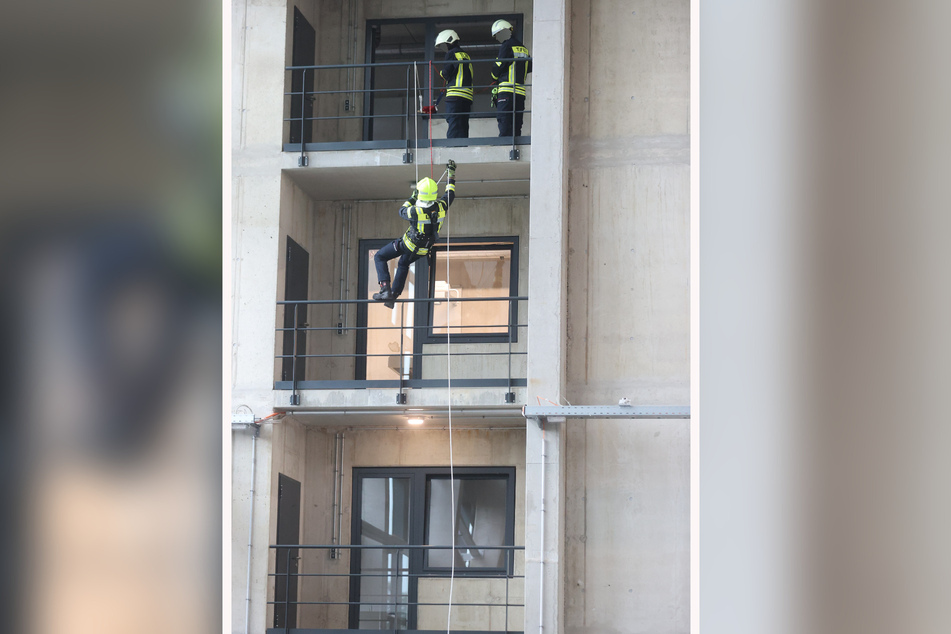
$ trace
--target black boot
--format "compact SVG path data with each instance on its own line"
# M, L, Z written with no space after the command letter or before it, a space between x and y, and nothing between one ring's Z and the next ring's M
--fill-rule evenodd
M377 301L384 301L384 306L391 309L396 305L393 301L395 298L388 283L380 284L380 292L374 294L373 299Z

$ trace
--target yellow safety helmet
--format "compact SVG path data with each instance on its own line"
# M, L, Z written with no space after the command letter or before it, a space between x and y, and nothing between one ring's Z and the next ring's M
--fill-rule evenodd
M500 32L505 29L507 29L514 32L514 28L508 21L501 19L494 21L491 31L493 38Z
M437 36L435 42L435 46L439 46L443 44L449 45L460 40L459 35L453 30L448 29L440 32Z
M426 177L417 182L417 200L431 202L437 200L438 188L437 184L433 179Z

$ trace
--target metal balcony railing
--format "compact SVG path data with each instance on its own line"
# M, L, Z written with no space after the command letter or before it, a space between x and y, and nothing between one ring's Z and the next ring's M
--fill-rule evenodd
M301 153L300 165L307 165L305 152L331 150L374 149L404 149L404 163L413 162L415 149L477 145L511 145L510 160L519 159L517 145L530 145L530 136L485 136L457 139L435 138L430 142L429 127L432 120L446 119L445 112L430 113L444 87L439 72L445 62L400 62L340 65L287 66L290 90L285 92L284 151ZM472 87L475 94L470 121L497 117L498 111L488 105L492 84L479 84ZM348 87L347 74L363 72L363 88ZM531 85L526 83L526 109L521 111L529 125L531 111L527 109L531 94ZM496 59L472 59L473 66L495 65ZM526 62L531 58L501 61Z
M452 546L390 544L380 545L315 545L284 544L269 546L275 554L269 575L274 584L274 600L267 601L274 611L273 627L266 634L340 634L344 632L367 630L396 633L410 631L426 634L445 632L449 596L440 583L450 576L449 568L427 569L424 564L427 552L437 550L452 550ZM466 550L500 551L503 564L497 568L478 570L456 567L452 605L454 616L464 610L464 626L449 632L490 634L499 633L521 634L524 615L524 574L516 574L524 569L524 546L455 546L463 558ZM370 559L383 565L363 565Z
M527 296L503 297L447 297L399 299L392 310L373 300L278 300L278 344L282 352L276 355L278 379L274 389L292 391L291 404L298 405L300 390L334 389L398 388L397 403L406 403L405 390L449 387L447 344L451 358L451 383L453 388L505 388L505 403L515 403L514 387L527 386L525 363L527 352L524 334L528 324L519 322L519 314L526 315ZM494 314L504 313L504 321L491 324L463 323L462 317L450 318L450 306L467 303L488 307L504 302L508 307ZM356 306L356 325L351 325L350 306ZM443 305L445 309L439 320L437 312ZM379 347L384 339L388 345L384 351ZM372 325L384 319L386 325Z

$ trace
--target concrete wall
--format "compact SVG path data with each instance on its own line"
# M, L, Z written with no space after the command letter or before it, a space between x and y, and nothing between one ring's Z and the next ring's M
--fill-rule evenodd
M281 146L285 58L284 51L287 3L275 0L239 0L232 4L232 142L232 372L231 385L234 408L245 413L244 405L259 418L271 413L275 341L274 332L278 269L280 254ZM244 431L233 432L232 498L232 632L244 632L248 622L252 631L260 632L265 628L269 531L271 512L271 427L266 425L255 445L257 460L254 521L250 523L251 469L251 433ZM250 563L252 585L249 621L246 617L246 583ZM248 543L250 538L254 545L249 562Z
M566 398L576 404L611 404L623 395L641 404L683 404L689 402L689 196L689 2L656 0L631 5L620 0L522 1L359 1L356 6L358 33L347 32L347 3L308 0L300 5L318 32L317 63L345 62L351 36L356 37L357 62L363 59L365 19L436 15L525 13L527 46L539 57L533 78L536 109L532 200L458 201L450 215L449 235L522 235L520 265L533 276L520 275L520 291L533 295L528 397ZM568 421L563 428L548 428L546 451L537 452L542 430L461 432L454 439L457 464L515 464L518 470L517 541L530 547L535 577L523 593L530 606L539 596L538 575L545 574L546 632L685 632L689 626L689 450L686 422ZM292 5L271 0L247 0L233 4L233 136L233 400L262 416L273 406L275 299L283 295L283 251L288 231L311 253L311 290L314 297L338 297L340 203L313 203L282 175L281 134ZM273 538L278 471L302 481L302 541L326 543L332 429L322 431L288 419L264 428L257 444L256 510L253 531L251 631L262 631L271 617L266 613L268 545ZM445 464L446 432L431 430L348 430L346 466ZM250 435L234 433L232 595L234 632L243 632L247 562ZM393 210L400 202L360 203L353 204L352 258L359 238L396 237L406 227ZM549 454L545 481L548 509L559 509L546 525L544 574L537 554L541 455ZM305 552L300 571L348 568L348 560L324 560ZM301 600L315 600L337 589L311 578L301 584ZM353 333L330 336L330 350L353 351ZM313 606L301 609L302 619L340 617ZM349 538L350 481L346 478L344 535ZM339 104L320 103L319 114L344 115ZM441 581L428 581L424 592L442 594ZM350 275L351 298L356 296L356 267ZM525 623L537 628L534 606ZM329 227L335 232L326 246L322 237ZM332 370L353 373L344 361ZM529 236L535 258L528 262ZM460 624L473 618L461 610Z
M689 1L657 0L633 4L616 0L575 0L571 4L572 41L569 161L567 398L574 404L612 404L624 396L639 404L689 404ZM689 630L689 424L685 421L567 421L565 632L685 632Z
M523 13L525 22L524 41L531 51L533 2L526 0L318 0L298 0L287 5L286 62L290 66L293 26L293 14L295 3L317 32L317 47L314 65L361 64L366 62L366 20L445 16L461 16ZM318 117L346 117L364 114L362 92L317 96L314 105L314 115ZM353 141L362 139L363 124L361 119L315 121L313 138L315 142ZM364 69L332 69L319 71L315 76L316 90L362 90L364 86ZM497 136L498 130L495 119L471 119L470 136ZM446 124L444 119L435 119L433 123L433 138L445 138ZM532 119L528 116L522 134L530 134ZM285 117L290 116L289 101L285 100ZM421 136L428 121L419 120ZM290 90L290 77L286 77L286 91ZM532 109L530 92L526 109ZM351 107L346 109L348 99ZM402 99L399 108L402 113Z
M392 239L402 235L408 225L397 213L403 200L317 203L307 201L300 190L286 178L283 186L281 229L283 237L288 232L310 252L310 283L312 299L340 299L342 251L347 243L342 235L345 213L351 214L350 246L350 268L347 298L363 298L358 289L359 242L365 239ZM452 206L441 235L445 237L474 237L519 236L519 294L528 294L528 202L527 198L469 199L464 194L466 185L460 184L456 188L460 194ZM457 378L493 376L506 376L507 357L460 357L453 359L453 376ZM352 354L356 348L356 330L346 329L343 335L328 331L308 333L308 353ZM350 356L324 359L309 359L307 375L308 380L354 379L354 361ZM314 328L335 325L339 319L338 307L313 307L308 310L308 321ZM424 359L423 371L426 378L442 378L447 374L444 358L429 357ZM506 352L508 344L454 344L454 351ZM525 376L525 356L515 356L513 360L513 376ZM351 327L356 325L357 310L354 305L349 307L345 322ZM513 351L526 350L526 333L523 329ZM424 353L444 353L445 345L424 346ZM519 306L519 323L527 323L527 307ZM407 196L414 176L408 167ZM278 284L283 294L283 259ZM370 271L370 281L375 286L376 272ZM275 376L279 376L280 363L275 365Z

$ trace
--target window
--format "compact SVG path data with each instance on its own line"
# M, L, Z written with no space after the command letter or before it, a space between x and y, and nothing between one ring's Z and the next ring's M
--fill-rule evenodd
M455 554L455 570L500 570L505 568L505 551L483 548L492 545L504 545L507 525L506 490L508 477L504 476L454 477L451 492L449 477L429 476L427 480L425 544L437 546L452 546L452 524L454 519L456 532L456 546L465 545L455 551L445 550L428 551L425 567L426 571L449 570L452 564L451 557Z
M418 585L420 577L437 577L450 575L451 556L455 558L455 576L498 576L506 574L513 567L512 551L490 547L514 545L515 471L514 467L455 468L451 488L448 467L418 468L355 468L353 472L353 510L351 543L369 547L355 552L351 559L351 590L350 627L356 629L416 629ZM405 548L414 545L451 546L451 528L454 517L456 528L456 550Z
M429 296L433 298L465 299L514 297L518 295L518 237L486 239L452 239L448 246L444 240L434 247L435 263L429 270ZM507 342L511 332L512 342L517 342L517 301L496 301L431 302L427 343L445 342L447 334L456 342Z

